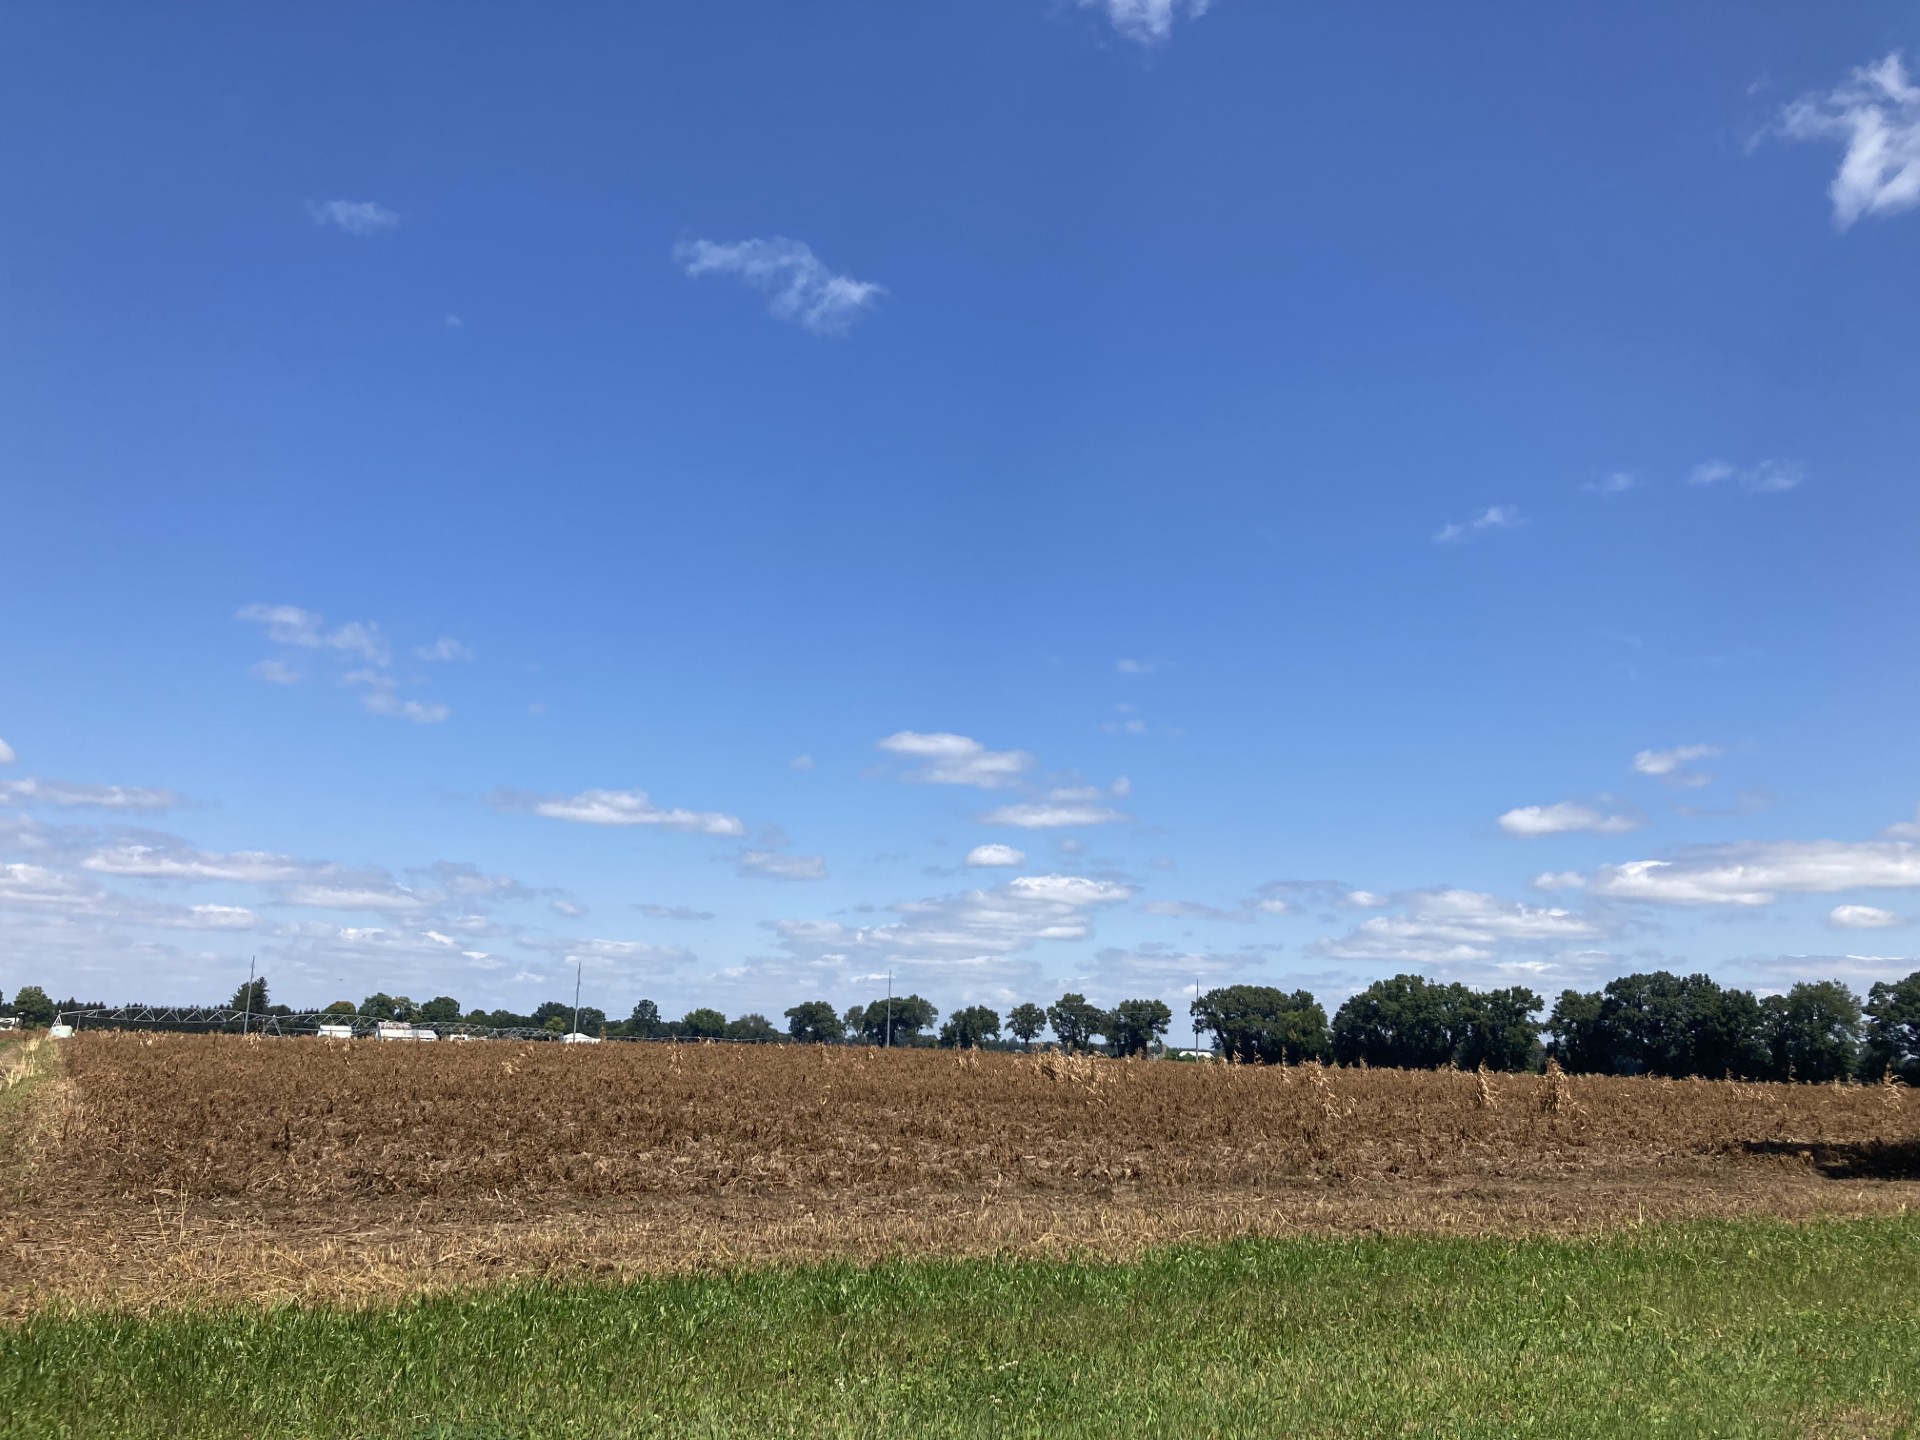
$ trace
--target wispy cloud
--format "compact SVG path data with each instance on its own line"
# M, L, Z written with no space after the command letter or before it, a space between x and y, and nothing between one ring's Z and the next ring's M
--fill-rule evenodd
M1079 0L1080 8L1100 11L1123 37L1147 47L1162 44L1169 40L1176 18L1198 19L1210 10L1212 0Z
M430 644L416 647L414 653L417 658L428 662L441 663L473 660L473 652L467 645L450 637L441 637Z
M905 778L926 783L973 786L992 790L1012 787L1035 762L1033 754L1021 750L993 751L972 738L954 733L900 731L877 742L878 748L888 753L925 762L916 770L908 772Z
M4 740L0 740L0 765L11 764L16 760L16 752Z
M315 657L340 666L362 661L356 668L336 673L339 683L359 693L362 708L369 713L429 725L444 722L453 713L445 703L403 697L401 678L392 671L392 648L377 623L354 621L331 626L321 614L294 605L253 603L242 607L235 617L260 627L266 638L274 644L315 653ZM282 656L271 656L250 667L250 674L266 683L289 686L303 682L305 672ZM471 652L457 640L443 638L412 652L420 659L434 662L471 658Z
M353 236L368 236L393 228L400 222L400 215L378 202L335 199L322 202L309 202L306 209L315 224L336 228Z
M744 877L756 877L795 881L824 880L828 875L824 856L795 855L778 851L747 849L734 856L736 873Z
M1445 524L1432 538L1438 543L1456 543L1488 532L1515 528L1524 523L1516 506L1509 505L1493 505L1469 521Z
M1159 667L1160 662L1156 660L1143 660L1131 658L1121 658L1116 663L1117 672L1124 675L1145 675L1154 673Z
M1920 205L1920 88L1909 80L1901 55L1895 51L1875 63L1855 69L1846 81L1828 93L1803 96L1784 108L1779 121L1781 132L1792 139L1841 141L1846 148L1829 190L1835 225L1843 231L1864 215L1888 215Z
M1039 799L1000 806L979 816L980 823L1030 829L1055 829L1109 824L1127 821L1132 817L1104 803L1105 793L1090 787L1063 787L1048 792Z
M1673 860L1641 860L1600 868L1588 882L1588 892L1603 897L1665 905L1758 907L1774 903L1782 893L1835 893L1849 890L1920 888L1920 846L1900 841L1851 842L1818 840L1753 843L1688 850Z
M747 830L740 818L720 812L698 812L677 808L666 809L655 805L644 790L591 789L568 797L529 796L511 791L498 791L490 799L497 810L527 812L573 823L613 827L639 826L733 838L743 837Z
M352 621L330 629L321 614L290 605L272 605L255 603L241 607L236 618L261 626L268 639L278 644L356 655L371 663L384 666L390 659L390 649L376 624Z
M1644 823L1641 816L1616 810L1608 811L1574 801L1564 801L1552 805L1519 807L1500 815L1498 822L1502 830L1511 835L1532 838L1565 833L1618 834L1632 832Z
M1690 485L1707 486L1730 482L1751 493L1780 493L1797 488L1805 479L1805 468L1800 462L1780 459L1763 460L1750 466L1738 466L1723 460L1714 459L1697 464L1687 477Z
M181 805L181 798L169 790L153 787L132 787L26 778L15 781L0 781L0 802L22 807L91 808L124 812L159 812Z
M677 905L663 905L655 903L641 903L635 907L651 919L685 921L708 921L715 918L715 913Z
M1335 958L1419 964L1440 964L1488 961L1504 950L1560 946L1599 937L1603 932L1595 922L1565 909L1525 906L1461 888L1417 891L1402 897L1401 913L1367 918L1341 937L1315 942L1314 951Z
M409 720L417 724L439 724L449 718L452 712L447 705L401 697L398 692L400 682L392 675L384 671L363 669L350 672L341 679L343 683L360 691L362 707L370 713Z
M1584 483L1580 488L1585 492L1605 495L1617 495L1640 487L1641 482L1633 473L1622 471L1615 471L1597 480Z
M1693 744L1663 749L1647 749L1637 752L1632 763L1633 770L1639 774L1660 779L1670 785L1681 788L1699 788L1711 783L1712 776L1684 768L1694 761L1724 754L1722 747L1708 744Z
M817 336L843 335L855 319L887 292L881 285L832 272L805 243L782 237L724 243L698 239L676 245L673 256L690 278L711 274L731 275L770 296L769 312L778 318L794 322Z

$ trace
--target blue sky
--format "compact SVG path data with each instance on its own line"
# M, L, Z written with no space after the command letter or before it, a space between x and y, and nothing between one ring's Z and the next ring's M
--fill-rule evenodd
M1237 979L1342 994L1391 972L1558 989L1661 966L1769 988L1835 974L1861 985L1920 965L1920 773L1915 746L1920 420L1920 25L1907 5L1275 6L1244 0L999 0L967 6L714 4L692 7L198 7L191 13L17 6L0 21L0 606L0 982L112 1000L224 997L257 954L278 999L317 1004L378 989L522 1009L567 990L577 961L598 1004L762 1010L870 998L888 971L938 1004L1163 995Z

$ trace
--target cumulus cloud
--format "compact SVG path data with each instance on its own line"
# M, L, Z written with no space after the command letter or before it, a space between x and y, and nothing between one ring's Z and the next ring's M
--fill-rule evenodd
M1489 961L1505 950L1551 948L1594 939L1605 933L1594 921L1559 907L1533 907L1460 888L1416 891L1401 897L1401 913L1369 917L1342 936L1315 942L1314 951L1333 958L1413 964L1447 964Z
M1642 775L1661 779L1668 784L1684 788L1698 788L1711 782L1712 776L1685 769L1692 761L1720 756L1725 753L1721 747L1707 744L1692 744L1663 750L1647 749L1637 752L1632 761L1632 770Z
M400 221L399 215L378 202L335 199L322 202L308 202L307 211L316 225L333 227L353 236L369 236L395 227Z
M780 237L724 243L698 239L676 245L673 256L690 278L711 274L732 275L751 287L770 295L769 314L797 324L817 336L843 335L855 319L886 293L883 286L832 272L804 242Z
M1025 864L1027 857L1023 851L1011 846L995 843L974 846L968 853L964 863L970 867L1017 867Z
M1519 807L1500 815L1498 822L1502 830L1511 835L1532 838L1564 833L1620 834L1636 830L1644 822L1640 816L1620 812L1609 813L1572 801L1564 801L1552 805Z
M1366 910L1382 908L1390 903L1388 897L1332 880L1276 880L1260 886L1257 893L1261 898L1255 908L1267 913L1280 914L1292 913L1299 903L1330 906L1344 910Z
M1120 35L1131 41L1150 47L1165 43L1170 38L1176 18L1198 19L1210 10L1212 0L1078 0L1080 7L1101 12Z
M978 816L980 823L1030 829L1051 829L1099 825L1126 821L1131 818L1127 814L1081 796L1080 791L1056 792L1041 800L1003 805Z
M1920 806L1916 806L1916 815L1913 821L1895 823L1886 827L1883 833L1887 838L1920 840Z
M1548 871L1535 876L1530 883L1531 888L1545 892L1558 892L1567 890L1585 888L1586 878L1577 871Z
M734 856L736 872L744 877L756 877L798 881L824 880L828 873L823 856L794 855L779 851L747 849Z
M1730 481L1749 493L1780 493L1797 488L1805 479L1804 466L1795 460L1768 459L1749 466L1737 466L1721 460L1710 460L1695 466L1689 475L1689 483L1696 486L1710 486Z
M1831 893L1857 889L1899 889L1920 887L1920 845L1894 840L1855 842L1819 840L1811 841L1767 842L1698 848L1671 860L1641 860L1600 868L1587 883L1591 893L1608 898L1674 905L1762 906L1773 903L1782 893Z
M1829 922L1837 928L1852 929L1872 929L1893 927L1902 924L1902 917L1892 911L1878 907L1860 904L1843 904L1833 907L1828 916Z
M1467 521L1445 524L1432 538L1438 543L1456 543L1492 531L1514 528L1524 523L1516 506L1508 505L1494 505Z
M182 803L179 796L166 789L151 787L127 787L27 778L16 781L0 781L0 802L26 807L91 808L125 812L156 812L168 810Z
M1855 69L1847 80L1828 93L1804 95L1784 108L1779 121L1781 132L1792 139L1837 141L1844 145L1844 154L1829 190L1835 225L1844 231L1864 215L1888 215L1920 205L1920 87L1910 81L1901 55L1895 51L1875 63Z
M0 738L0 765L12 764L16 759L16 752L4 740Z
M935 784L967 785L988 789L1013 787L1035 762L1035 756L1022 750L994 751L970 737L953 733L900 731L877 742L878 748L895 755L924 762L904 778Z
M679 808L663 809L653 804L645 791L593 789L568 797L525 796L509 791L498 792L491 798L495 808L508 811L519 810L574 823L616 827L641 826L731 838L743 837L747 830L740 818L720 812L697 812Z

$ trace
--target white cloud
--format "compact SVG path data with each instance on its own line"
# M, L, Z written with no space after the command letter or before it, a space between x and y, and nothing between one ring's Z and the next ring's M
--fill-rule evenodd
M557 899L550 902L549 908L553 913L568 918L579 918L585 916L588 912L587 907L572 901L564 899Z
M280 894L280 903L303 908L366 911L399 915L417 914L432 908L432 898L396 885L383 884L298 883L288 887Z
M1121 658L1116 663L1116 672L1126 675L1145 675L1154 673L1158 668L1160 662L1151 660L1141 660L1129 658Z
M1577 871L1548 871L1534 877L1530 884L1531 888L1545 892L1555 892L1585 888L1586 878Z
M698 240L678 244L672 254L690 278L710 274L732 274L748 285L771 295L769 310L776 317L796 323L816 335L842 335L856 318L885 293L884 287L830 271L803 242L780 237L726 243Z
M1690 485L1709 486L1729 481L1752 493L1781 493L1798 487L1805 479L1804 466L1799 462L1780 459L1768 459L1746 467L1736 466L1722 460L1709 460L1695 466L1688 476Z
M1464 889L1416 891L1402 898L1405 914L1370 917L1341 937L1315 942L1315 952L1337 958L1417 964L1450 964L1491 960L1504 949L1551 947L1596 938L1604 932L1593 922L1566 909L1528 906Z
M28 778L17 781L0 782L0 802L26 807L43 805L61 808L96 808L126 812L156 812L174 808L181 803L181 797L166 789L151 787L126 787Z
M1036 762L1032 753L1018 750L994 752L970 737L946 732L927 733L900 731L877 742L878 748L896 755L925 761L925 765L905 778L931 783L969 785L990 790L1011 787Z
M1721 747L1707 744L1692 744L1661 750L1646 749L1636 752L1631 766L1637 774L1663 779L1667 784L1685 788L1698 788L1711 783L1712 776L1686 770L1685 766L1698 759L1717 757L1725 753Z
M1616 495L1640 487L1641 483L1635 475L1629 472L1620 471L1611 473L1596 481L1585 482L1580 488L1586 492L1605 495Z
M378 202L336 199L323 202L309 202L307 206L310 217L318 225L335 227L350 235L367 236L392 228L399 223L399 215Z
M1074 876L1044 875L1019 877L996 886L891 906L892 920L877 926L852 926L836 920L782 920L772 926L787 952L816 972L835 970L871 974L885 967L922 968L940 975L1005 976L1008 959L1044 940L1080 941L1091 935L1091 911L1129 899L1134 891L1127 885Z
M11 764L16 760L16 752L4 740L0 740L0 765Z
M1828 893L1867 888L1920 888L1920 845L1902 841L1849 842L1818 840L1799 842L1769 842L1701 848L1672 861L1644 860L1600 868L1589 881L1589 891L1599 896L1660 904L1759 906L1773 903L1781 893Z
M803 754L794 757L789 763L789 768L797 772L811 772L815 766L814 758L809 754Z
M1790 138L1805 140L1827 139L1844 141L1846 151L1829 189L1836 227L1844 230L1864 215L1888 215L1920 205L1920 87L1910 82L1899 52L1893 52L1874 64L1856 68L1844 83L1827 94L1803 96L1783 109L1779 128Z
M562 937L523 938L520 943L523 947L552 954L570 964L583 963L589 968L631 968L636 966L663 971L695 957L683 948L656 945L648 942L603 939L599 938L573 939Z
M226 882L268 884L293 881L325 871L331 867L306 865L285 855L255 851L223 853L199 851L188 847L128 843L98 849L81 861L82 868L97 873L128 877L189 882Z
M255 678L271 684L289 686L301 683L303 675L296 667L279 658L269 658L256 662L248 671Z
M736 872L745 877L758 877L800 881L822 880L828 877L823 856L794 855L776 851L748 849L735 856Z
M503 791L493 798L497 809L527 809L542 816L577 823L607 826L649 826L669 830L734 838L745 836L746 828L738 817L718 812L696 812L683 809L662 809L654 805L644 791L591 789L570 797L522 797Z
M431 644L416 647L414 653L421 661L440 662L470 661L474 658L472 650L461 642L450 637L441 637Z
M1023 851L1011 846L995 843L989 843L973 847L968 853L964 863L970 867L1020 866L1026 862L1027 856Z
M398 694L398 681L386 672L363 669L351 672L343 677L342 683L360 690L362 707L370 713L395 718L402 718L417 724L439 724L450 717L451 709L443 703L404 699Z
M241 607L235 618L260 625L269 640L279 644L358 655L374 665L385 666L390 660L390 650L377 625L360 622L349 622L329 630L320 614L289 605L273 605L254 603Z
M1146 46L1163 44L1170 38L1176 18L1199 19L1211 6L1212 0L1077 0L1081 8L1100 11L1123 37Z
M1493 505L1469 521L1447 524L1434 534L1433 539L1439 543L1455 543L1490 531L1514 528L1524 523L1516 506L1508 505Z
M1900 925L1903 919L1897 914L1882 908L1860 904L1843 904L1833 907L1828 916L1829 922L1837 928L1858 929L1888 928Z
M1883 833L1887 838L1920 840L1920 806L1916 806L1915 820L1908 822L1897 822L1886 827Z
M1004 805L978 816L980 823L1030 829L1047 829L1086 826L1122 822L1131 818L1124 813L1084 797L1082 791L1053 791L1043 800Z
M1508 834L1530 838L1565 833L1621 834L1636 830L1643 822L1639 816L1622 813L1606 813L1576 802L1564 801L1552 805L1520 807L1501 814L1497 823Z

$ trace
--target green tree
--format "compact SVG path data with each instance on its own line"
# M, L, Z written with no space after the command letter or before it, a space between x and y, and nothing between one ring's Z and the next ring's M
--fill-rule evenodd
M1498 1071L1519 1071L1536 1068L1541 1057L1540 1022L1536 1017L1545 1004L1542 997L1530 989L1518 986L1486 991L1466 991L1454 1058L1461 1069L1475 1070L1484 1063L1488 1069Z
M1876 982L1870 990L1866 1006L1867 1034L1861 1078L1876 1080L1889 1071L1909 1085L1920 1085L1920 971L1896 982ZM23 1000L16 998L16 1006L24 1010Z
M460 1006L454 997L443 995L434 998L419 1007L418 1018L422 1023L454 1023L459 1021L461 1014Z
M728 1022L725 1028L725 1037L734 1040L759 1042L776 1041L782 1038L780 1033L763 1014L749 1013Z
M1111 1015L1105 1031L1111 1053L1120 1057L1146 1053L1163 1037L1173 1018L1170 1008L1159 999L1131 999L1120 1002Z
M1105 1034L1111 1018L1077 992L1068 992L1046 1010L1047 1020L1063 1050L1070 1052L1080 1052L1090 1049L1096 1036Z
M536 1007L531 1017L534 1027L552 1029L555 1021L559 1022L560 1033L565 1033L573 1028L573 1006L559 1001L547 1001Z
M1292 1064L1324 1057L1329 1049L1328 1026L1324 1009L1309 991L1297 990L1289 994L1271 986L1235 985L1208 991L1189 1007L1199 1029L1213 1034L1215 1047L1221 1054L1249 1062Z
M1853 1075L1859 1063L1862 1011L1858 996L1839 980L1797 983L1784 995L1770 996L1762 1004L1772 1061L1772 1078L1822 1083Z
M726 1034L727 1020L723 1013L711 1007L699 1007L688 1012L678 1024L677 1029L682 1038L694 1040L723 1038Z
M608 1026L608 1017L603 1009L591 1006L580 1006L576 1017L570 1013L567 1019L568 1028L578 1033L597 1036L603 1035Z
M376 1021L385 1020L393 1020L398 1018L394 997L382 992L377 992L363 1000L359 1008L359 1014Z
M1565 1070L1575 1073L1612 1073L1614 1069L1613 1037L1605 1015L1603 997L1599 992L1584 992L1568 989L1562 992L1546 1021L1547 1051Z
M266 977L259 977L251 981L240 985L235 992L230 1008L243 1014L261 1015L267 1013L269 1003Z
M1413 1069L1442 1067L1452 1061L1462 1037L1464 986L1435 984L1418 975L1403 974L1377 981L1348 999L1339 1009L1332 1022L1331 1037L1334 1059L1343 1066L1363 1062L1370 1066Z
M1766 1027L1758 1000L1746 990L1725 990L1704 973L1682 977L1661 970L1613 979L1598 995L1565 992L1546 1025L1553 1040L1552 1053L1567 1070L1630 1074L1753 1078L1768 1074L1772 1067Z
M350 1017L356 1014L356 1008L351 1001L338 1000L329 1004L321 1013L328 1016L343 1016Z
M42 988L36 985L27 985L20 988L14 997L13 1010L25 1029L40 1029L53 1025L57 1013L54 1004Z
M915 993L904 996L894 996L890 1002L884 997L869 1003L861 1012L860 1034L872 1045L888 1044L888 1018L890 1009L893 1045L911 1044L920 1039L922 1032L932 1027L938 1015L936 1007Z
M850 1040L858 1040L864 1038L864 1007L854 1004L846 1010L842 1018L844 1035Z
M642 999L635 1004L625 1024L627 1034L640 1038L655 1038L663 1032L663 1025L657 1004L649 999Z
M1012 1008L1007 1021L1007 1030L1030 1051L1033 1041L1046 1027L1046 1011L1039 1006L1030 1002L1024 1002Z
M938 1044L943 1048L978 1049L988 1041L998 1038L1002 1020L996 1011L982 1004L961 1008L952 1014L939 1033Z
M836 1043L845 1037L845 1026L830 1001L816 1000L798 1004L784 1012L788 1023L788 1032L795 1041L805 1044Z

